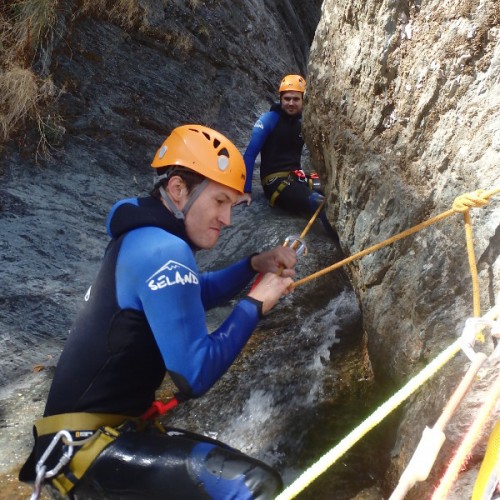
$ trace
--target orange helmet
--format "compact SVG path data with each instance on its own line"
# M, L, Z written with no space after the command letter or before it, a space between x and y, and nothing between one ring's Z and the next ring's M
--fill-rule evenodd
M304 78L300 75L286 75L282 80L279 89L279 93L289 91L294 91L305 92L306 86L306 82Z
M243 158L241 154L232 142L219 132L201 125L184 125L175 128L165 140L156 153L151 165L154 168L181 166L192 170L211 180L232 188L243 194L246 175L246 170Z

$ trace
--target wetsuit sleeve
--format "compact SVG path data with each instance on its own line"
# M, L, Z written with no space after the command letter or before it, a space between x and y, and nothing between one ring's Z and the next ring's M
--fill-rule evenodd
M258 323L259 317L259 305L245 298L238 303L223 324L209 335L207 329L199 275L192 251L184 241L158 228L144 227L126 235L122 244L116 270L117 296L121 309L129 308L143 312L150 326L168 371L179 390L185 397L198 397L207 391L228 369L242 349Z
M249 143L243 156L246 169L246 180L244 190L247 193L251 193L252 189L252 181L254 168L256 159L262 148L267 138L277 124L279 117L278 113L270 111L261 116L254 125Z
M250 256L232 265L221 270L210 272L202 273L200 277L201 294L203 306L207 310L222 305L226 303L245 288L255 276L256 272L252 270L250 263Z

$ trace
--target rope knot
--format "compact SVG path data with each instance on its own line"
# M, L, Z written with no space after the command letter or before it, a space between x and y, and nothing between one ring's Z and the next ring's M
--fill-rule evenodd
M477 208L482 207L489 204L489 201L491 194L484 190L480 189L473 192L464 194L459 196L455 199L453 203L452 208L455 212L459 212L463 213L467 212L471 208Z

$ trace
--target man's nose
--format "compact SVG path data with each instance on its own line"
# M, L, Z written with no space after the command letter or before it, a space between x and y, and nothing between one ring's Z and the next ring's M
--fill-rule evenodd
M231 207L227 207L221 211L219 218L220 222L226 226L229 226L231 222Z

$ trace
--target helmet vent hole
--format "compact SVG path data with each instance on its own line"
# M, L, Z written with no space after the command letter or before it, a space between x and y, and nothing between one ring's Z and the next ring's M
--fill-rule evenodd
M214 138L213 144L215 149L217 149L221 143L220 142L218 139Z

